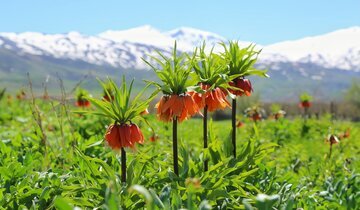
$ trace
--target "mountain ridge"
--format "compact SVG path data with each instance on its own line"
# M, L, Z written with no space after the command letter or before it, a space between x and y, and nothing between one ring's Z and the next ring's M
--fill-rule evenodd
M142 59L150 59L148 55L154 55L155 50L170 55L175 40L180 51L190 52L205 40L208 47L219 42L226 41L226 38L214 33L186 27L163 32L148 25L124 31L106 31L95 36L85 35L75 31L61 34L49 34L34 32L18 33L0 33L0 85L10 86L14 89L27 82L26 71L39 81L37 86L40 90L42 82L45 78L55 81L58 75L70 84L74 84L85 75L91 75L91 83L88 87L94 87L96 83L95 77L102 77L106 76L117 77L122 73L130 77L136 77L138 82L144 79L157 79L151 71L143 71L149 69ZM257 45L257 49L262 49L257 66L262 69L267 69L271 79L255 79L254 89L261 93L263 100L294 100L301 91L307 91L314 94L317 98L332 99L341 97L353 78L360 78L360 43L356 35L360 27L354 27L319 36L305 38L304 46L300 40L283 42L264 46ZM329 46L338 50L319 50L312 45L317 44L326 48L334 42L341 47ZM239 41L240 45L247 46L251 42ZM221 46L217 45L215 51L221 51ZM341 37L348 37L343 41ZM323 41L320 37L325 37Z
M179 50L189 52L204 41L210 46L214 45L219 42L226 42L226 38L214 33L188 27L182 27L168 31L163 32L148 25L125 30L111 30L105 31L94 36L81 34L81 33L74 31L62 34L48 34L36 32L12 33L0 33L0 47L12 48L7 46L4 39L12 41L22 52L41 56L42 54L51 55L56 58L62 58L75 60L77 59L98 65L102 65L106 64L115 67L120 67L128 69L142 69L147 67L141 63L141 57L145 57L155 49L166 52L171 51L174 41L177 40ZM337 68L348 70L360 71L360 37L360 27L357 26L345 29L342 29L322 35L307 37L301 39L281 42L263 46L259 45L257 47L264 50L258 59L263 63L284 62L315 63L326 68ZM130 62L129 57L134 57L133 65L129 65ZM245 46L251 43L244 41L239 42ZM127 62L115 61L117 60L123 60ZM333 43L340 42L335 45Z

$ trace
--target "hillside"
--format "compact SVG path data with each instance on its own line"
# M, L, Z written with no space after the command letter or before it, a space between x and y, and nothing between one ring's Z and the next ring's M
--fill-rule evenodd
M205 40L209 46L227 39L221 36L210 32L184 27L165 32L160 31L148 25L123 31L109 30L94 36L84 35L77 32L70 32L66 34L46 34L34 32L17 33L0 33L0 78L1 86L7 87L14 92L27 83L26 73L29 72L34 82L34 88L39 91L46 80L50 90L58 90L57 77L62 78L68 87L72 87L86 76L85 87L93 89L98 87L94 78L109 76L119 78L121 74L126 74L129 78L136 77L138 84L144 79L155 78L153 74L147 67L141 58L147 59L149 54L153 54L155 50L165 53L169 53L176 39L180 51L188 52ZM351 79L360 77L360 27L346 28L326 34L302 39L277 43L266 46L257 45L258 48L263 50L259 58L259 67L269 70L270 79L256 79L255 89L266 101L296 100L299 93L306 90L314 94L316 98L329 100L340 98L345 89L349 86ZM251 42L239 41L245 46ZM216 50L218 51L222 49L217 45Z

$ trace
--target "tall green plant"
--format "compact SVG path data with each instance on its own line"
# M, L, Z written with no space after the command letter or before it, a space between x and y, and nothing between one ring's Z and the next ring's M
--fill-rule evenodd
M136 120L143 120L143 116L141 114L148 106L150 102L156 95L157 91L152 94L145 100L140 100L143 94L149 85L148 85L131 100L131 94L134 81L133 79L129 85L125 81L125 76L122 77L122 84L119 88L114 81L110 79L106 83L99 81L103 88L107 97L109 98L114 97L114 100L94 99L96 98L86 97L86 99L92 102L97 109L96 111L89 111L89 113L112 119L115 122L109 126L105 135L105 139L110 147L115 150L121 150L121 163L122 173L121 178L122 182L126 182L126 152L124 148L127 147L134 148L136 143L143 143L144 139L142 132L134 122Z
M213 53L213 49L208 53L206 53L205 48L206 46L204 41L203 45L198 48L196 48L191 59L191 63L195 73L195 77L197 82L201 89L201 92L193 92L192 94L200 109L203 108L203 138L204 150L207 150L208 146L208 130L207 125L208 111L213 111L230 107L230 103L227 101L225 93L228 93L227 89L230 87L228 83L231 81L231 77L227 76L228 69L224 67L224 60L218 55ZM208 171L208 162L207 157L204 157L204 171ZM234 79L237 75L233 76Z
M244 96L242 95L250 96L253 89L250 80L244 78L253 75L264 77L268 77L265 70L261 70L257 69L254 65L256 64L258 56L261 51L255 50L255 45L251 43L248 47L242 48L237 41L229 41L229 44L221 43L225 51L221 54L223 58L228 69L228 75L230 76L237 75L237 77L233 79L230 85L238 89L232 90L230 88L230 92L237 96ZM236 97L232 99L232 136L233 154L236 158Z
M193 90L194 81L189 79L193 69L188 60L188 56L184 53L178 53L177 48L176 41L175 43L171 57L168 57L158 51L157 51L159 58L154 56L150 56L158 65L154 65L143 59L154 71L161 81L161 83L149 82L149 84L153 84L164 94L156 106L157 110L157 115L160 120L173 123L173 149L174 171L175 175L179 175L178 162L178 147L177 127L178 121L180 122L190 117L198 112L199 108L193 99L188 93L189 90Z

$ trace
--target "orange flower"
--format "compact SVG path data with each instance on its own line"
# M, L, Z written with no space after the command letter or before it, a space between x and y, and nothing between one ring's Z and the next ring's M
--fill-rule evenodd
M339 141L338 137L337 137L334 135L329 135L327 139L327 143L328 141L331 145L339 143Z
M145 110L140 113L140 115L145 115L149 114L149 112L147 108Z
M110 147L113 149L117 150L126 147L134 148L136 142L142 144L144 141L144 137L141 131L137 125L133 123L129 124L123 123L125 124L113 124L109 126L105 135L105 139Z
M253 121L256 121L254 122L259 121L263 118L262 117L261 114L257 112L254 112L251 117Z
M193 92L190 93L197 104L199 108L200 109L201 109L207 105L208 107L208 111L214 111L220 109L225 109L226 107L230 107L230 103L227 100L223 90L218 87L210 91L209 92L210 85L206 84L200 83L200 86L202 90L206 91L204 94Z
M303 101L299 103L299 107L302 108L307 108L311 106L312 105L310 101Z
M16 95L17 99L21 100L25 99L26 95L27 94L23 91L20 92Z
M279 119L283 117L285 117L283 116L287 113L285 111L281 110L280 110L273 115L274 117L274 119L278 120Z
M172 121L173 117L177 117L178 121L180 122L186 119L187 119L195 114L199 111L199 107L198 106L190 95L186 94L184 95L171 95L163 96L160 100L156 105L155 108L157 108L157 115L160 120L167 122Z
M154 142L159 139L159 136L154 133L153 133L149 140L152 142Z
M237 125L235 126L239 128L244 126L245 125L242 121L238 121Z
M341 140L347 138L351 137L350 136L350 129L348 128L345 132L339 135L339 139Z
M75 104L76 106L81 107L90 107L90 101L82 99L78 100L77 100Z
M229 83L229 85L238 88L242 90L237 90L229 89L230 92L235 95L240 96L244 95L245 94L246 96L250 96L252 91L253 91L252 86L252 85L249 79L239 78L237 78L235 79Z

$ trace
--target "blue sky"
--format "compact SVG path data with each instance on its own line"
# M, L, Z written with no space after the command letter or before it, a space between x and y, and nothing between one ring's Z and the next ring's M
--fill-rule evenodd
M300 38L324 33L343 28L354 26L360 26L360 0L260 0L256 1L228 0L219 1L189 0L178 1L154 0L132 1L110 0L7 0L1 2L0 13L0 32L14 32L35 31L47 33L64 33L70 31L78 31L85 34L93 35L109 29L120 30L148 24L163 31L172 29L182 26L192 27L214 32L231 39L237 39L256 42L260 44L268 44L280 41Z

